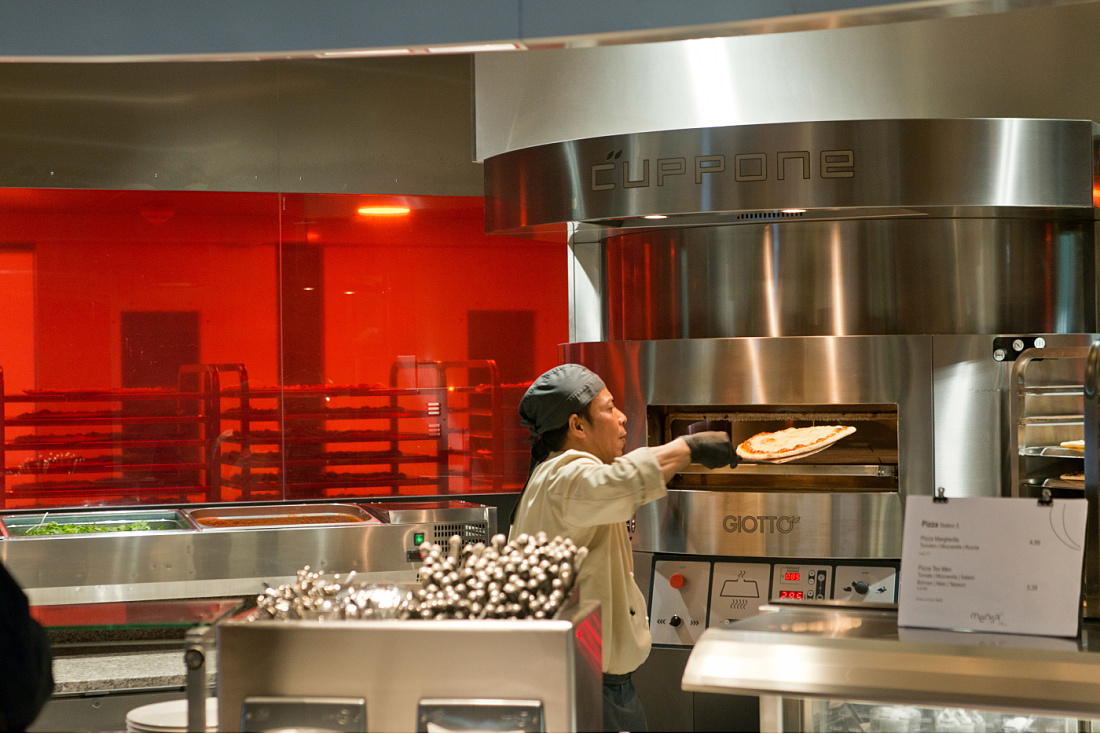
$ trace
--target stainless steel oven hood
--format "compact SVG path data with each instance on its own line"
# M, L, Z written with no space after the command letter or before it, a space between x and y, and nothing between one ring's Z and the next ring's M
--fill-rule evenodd
M1092 217L1094 179L1098 177L1095 155L1100 126L1090 121L1031 119L902 119L787 123L673 130L600 137L537 146L492 156L485 161L487 232L517 234L570 223L589 223L613 231L675 227L827 219L940 216L952 217L1025 216Z

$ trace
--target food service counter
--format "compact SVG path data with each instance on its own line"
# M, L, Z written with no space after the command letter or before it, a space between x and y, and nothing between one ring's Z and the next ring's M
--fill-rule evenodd
M496 508L453 501L429 503L322 503L195 506L173 509L82 510L0 514L0 559L20 584L32 606L256 595L268 585L293 580L298 570L306 566L318 571L344 573L351 571L377 582L414 581L422 542L438 542L458 533L465 542L486 541L495 532ZM41 534L46 529L60 532Z
M289 581L305 566L326 573L356 573L361 582L400 583L415 580L423 541L442 542L456 534L469 543L488 539L496 530L496 508L452 500L361 503L262 503L171 508L100 508L0 513L0 559L24 589L35 616L49 631L54 650L56 691L32 729L40 731L121 731L126 712L138 705L183 697L188 672L184 659L187 630L211 626L270 586ZM206 687L214 689L215 655L206 655Z
M681 682L685 691L757 695L761 697L761 731L1079 731L1078 722L1100 718L1100 625L1086 623L1077 639L963 632L897 627L897 610L859 609L826 606L794 608L767 606L757 615L724 628L706 629L691 653Z

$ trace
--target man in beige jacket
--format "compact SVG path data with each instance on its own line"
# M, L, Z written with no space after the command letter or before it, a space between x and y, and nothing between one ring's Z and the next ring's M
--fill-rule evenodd
M633 558L626 525L640 506L666 495L666 481L693 462L715 468L737 462L728 433L711 431L678 438L664 445L638 448L624 455L626 416L615 407L613 397L597 374L580 365L568 364L551 369L535 380L518 406L522 424L531 432L532 458L527 484L519 500L511 528L511 537L545 531L549 537L561 536L589 549L577 580L582 600L595 600L601 604L604 714L604 731L646 731L645 713L629 676L647 659L651 646L646 601L633 576Z

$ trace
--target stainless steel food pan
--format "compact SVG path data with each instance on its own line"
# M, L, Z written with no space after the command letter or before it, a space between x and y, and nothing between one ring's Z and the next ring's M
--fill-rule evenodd
M379 520L363 509L355 505L338 503L310 504L235 507L213 507L183 511L203 530L239 529L243 527L282 527L302 525L343 525L361 523L381 524Z
M110 531L120 532L186 531L198 528L181 510L149 510L131 509L111 511L51 512L0 516L0 532L6 537L14 539L24 538L55 537L67 535L87 535ZM125 526L140 522L147 523L148 530L124 530ZM60 532L46 534L30 533L36 529L41 530L53 527ZM65 532L66 528L73 529L78 527L82 529L74 532Z

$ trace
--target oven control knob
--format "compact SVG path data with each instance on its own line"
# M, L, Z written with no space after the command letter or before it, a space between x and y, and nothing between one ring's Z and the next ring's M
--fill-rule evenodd
M669 621L670 626L674 628L678 628L682 623L682 619L677 615L672 615Z
M853 589L859 594L864 595L869 591L869 586L866 582L862 581L855 581L852 585Z
M687 581L683 574L679 573L673 573L669 578L670 586L675 589L681 589L686 585Z

